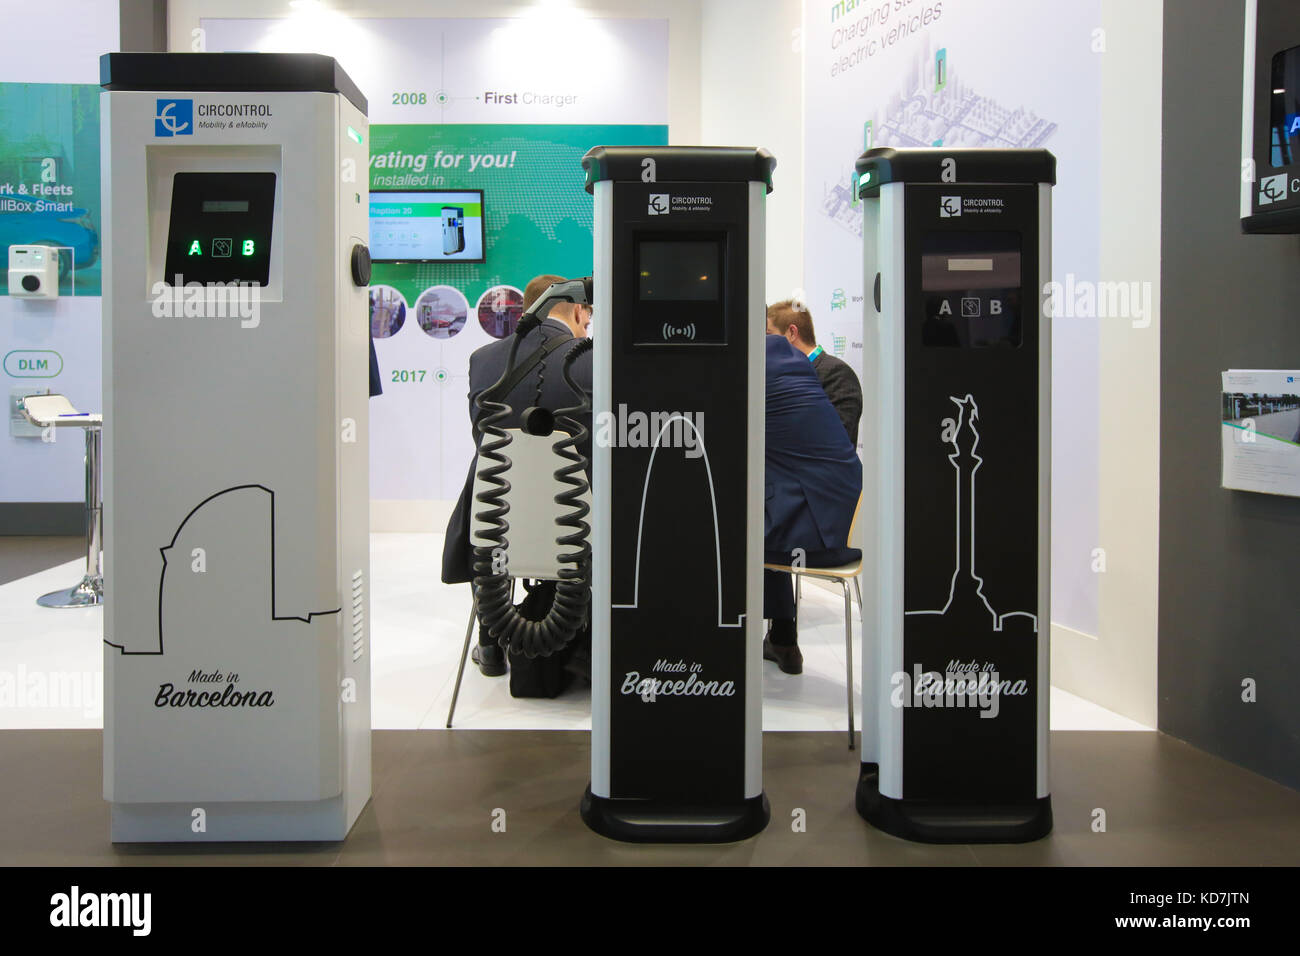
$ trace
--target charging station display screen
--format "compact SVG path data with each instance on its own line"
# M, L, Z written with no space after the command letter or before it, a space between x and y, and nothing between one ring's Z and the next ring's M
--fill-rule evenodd
M643 301L686 301L703 300L716 301L720 294L720 243L713 241L671 241L647 240L639 243L637 250L639 270L639 298Z
M966 348L1016 348L1022 343L1021 304L1021 238L1019 233L934 232L925 236L922 245L921 281L925 314L921 330L923 345L931 347Z
M1272 61L1272 86L1270 102L1270 159L1273 167L1282 167L1295 164L1300 147L1300 47L1293 47L1275 54Z
M691 233L686 236L643 235L636 238L634 244L637 279L637 306L635 314L633 342L639 346L726 344L726 327L723 292L724 286L725 236Z
M276 183L276 174L271 172L223 172L219 173L178 173L174 174L165 266L165 282L176 285L177 281L206 283L255 282L263 286L269 285L270 255Z
M397 191L371 190L369 202L369 248L372 262L388 263L465 262L485 262L484 242L483 194L481 190L455 191Z

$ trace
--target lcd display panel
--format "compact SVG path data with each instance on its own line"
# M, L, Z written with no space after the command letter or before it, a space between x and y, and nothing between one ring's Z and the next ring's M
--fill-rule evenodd
M268 286L277 174L270 172L184 172L174 174L166 252L164 280L169 284L245 282Z
M922 242L921 284L924 313L921 329L922 345L949 348L1016 348L1022 343L1022 323L1021 236L1014 232L948 232L927 233Z
M637 246L637 259L639 270L639 298L643 301L717 301L720 295L721 243L713 240L641 240Z
M717 345L726 343L725 282L726 234L690 232L679 236L654 233L637 235L633 243L637 291L633 341L637 346L666 346Z

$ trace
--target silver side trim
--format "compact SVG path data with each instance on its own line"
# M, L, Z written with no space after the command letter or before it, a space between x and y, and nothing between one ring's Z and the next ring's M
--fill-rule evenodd
M765 217L766 187L763 183L750 182L748 199L748 253L749 275L746 336L748 350L747 389L748 420L746 573L745 768L745 796L752 799L762 793L762 646L763 632L762 583L765 471L765 282Z
M888 183L880 188L878 262L881 275L881 306L876 391L879 428L876 447L878 483L874 505L877 513L877 660L874 678L879 690L875 702L879 732L879 790L882 795L900 800L903 795L903 709L890 706L890 677L903 671L904 590L903 586L905 489L904 458L904 419L905 352L904 331L905 272L904 183ZM867 675L864 649L864 681Z
M883 404L880 395L882 348L882 319L874 304L874 281L880 265L877 242L880 222L878 198L869 198L862 201L864 219L863 228L864 295L863 312L863 376L868 379L863 395L876 407L866 407L861 418L862 502L860 507L858 540L853 544L862 550L861 625L861 713L860 756L863 763L879 763L881 725L879 711L881 691L879 674L881 609L879 578L882 556L879 549L881 512L879 506L879 464L883 461L879 435L881 427L879 416Z
M1038 376L1039 386L1038 431L1039 452L1038 539L1038 596L1037 661L1038 667L1036 790L1039 799L1049 794L1049 718L1050 688L1051 508L1051 433L1052 319L1047 316L1047 287L1052 278L1051 250L1052 230L1051 184L1038 184L1039 278L1037 317L1040 331Z
M611 503L608 491L611 487L611 448L592 441L592 487L606 489L606 493L593 495L592 508L592 681L591 788L594 796L610 797L610 685L611 589L610 570L611 554ZM594 310L599 322L612 328L613 186L612 181L600 181L594 184L593 233L594 249L593 274ZM593 338L593 420L613 410L611 371L612 365L612 337L597 331Z
M1252 215L1252 190L1259 173L1253 167L1255 158L1253 153L1254 145L1255 64L1257 49L1257 0L1245 0L1245 22L1244 29L1241 155L1243 163L1249 161L1252 165L1252 176L1248 179L1243 176L1240 186L1240 217L1244 219Z

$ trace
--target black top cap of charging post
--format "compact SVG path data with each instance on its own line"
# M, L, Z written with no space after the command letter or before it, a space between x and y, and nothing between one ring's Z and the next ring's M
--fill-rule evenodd
M1056 158L1046 149L1000 149L931 147L900 149L881 147L869 150L857 159L855 168L859 177L858 196L864 198L877 195L880 186L889 183L984 184L1056 184ZM946 164L946 159L953 161L956 167Z
M334 58L319 54L297 53L109 53L100 56L100 86L109 91L217 92L324 92L342 94L364 114L367 110L367 99Z
M591 193L597 181L632 182L759 182L765 184L767 193L772 191L772 173L777 160L764 148L637 146L597 146L588 151L581 161L586 174L586 190ZM646 179L646 168L654 168L653 178ZM647 167L646 160L653 161L653 167Z

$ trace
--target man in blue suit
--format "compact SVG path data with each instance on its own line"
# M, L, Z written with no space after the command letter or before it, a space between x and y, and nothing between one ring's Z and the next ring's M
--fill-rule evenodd
M862 467L855 450L811 363L781 335L766 335L765 480L765 562L775 564L831 567L857 560L861 552L849 547L849 531L862 486ZM798 647L794 595L789 573L764 571L764 615L771 623L764 641L764 658L776 662L784 673L802 673L803 657Z

